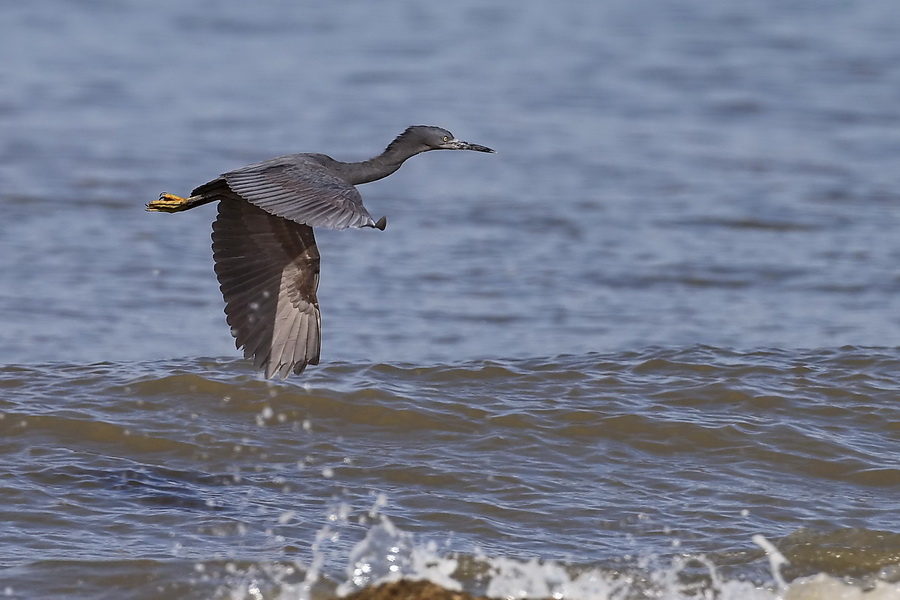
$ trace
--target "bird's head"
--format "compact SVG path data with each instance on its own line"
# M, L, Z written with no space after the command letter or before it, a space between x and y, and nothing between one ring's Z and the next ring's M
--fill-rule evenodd
M493 149L480 145L459 140L448 130L434 126L417 125L409 127L393 141L392 145L402 145L413 149L417 152L442 149L451 150L470 150L489 153L495 153Z

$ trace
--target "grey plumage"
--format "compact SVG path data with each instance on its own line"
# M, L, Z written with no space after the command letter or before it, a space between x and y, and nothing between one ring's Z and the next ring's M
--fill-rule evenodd
M320 314L316 294L318 283L320 258L311 227L286 219L273 217L262 209L244 201L227 198L219 201L217 218L213 225L212 244L216 272L226 304L227 321L236 340L236 346L244 349L244 357L254 359L254 369L264 369L267 379L278 373L284 379L291 371L299 373L309 364L318 364L320 347Z
M410 156L433 149L456 149L494 152L490 148L457 140L444 128L414 125L398 136L381 154L364 162L346 163L315 153L287 155L233 170L195 189L188 199L164 193L146 207L149 211L178 212L214 201L220 202L212 236L215 270L226 305L225 313L237 346L267 378L301 373L307 365L319 363L321 342L321 320L317 297L320 259L312 227L339 229L369 227L384 229L385 217L376 222L364 207L356 185L381 179L396 171Z

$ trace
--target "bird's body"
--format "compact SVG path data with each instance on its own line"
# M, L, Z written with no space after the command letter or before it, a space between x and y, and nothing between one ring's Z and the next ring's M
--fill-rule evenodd
M489 148L457 140L447 131L438 127L414 126L401 133L380 155L363 162L340 162L324 154L310 153L283 156L233 170L195 189L187 199L165 193L146 207L153 212L178 212L218 200L218 214L212 234L215 269L226 304L225 311L238 348L243 348L245 357L253 359L255 369L265 369L265 376L300 374L307 365L319 363L321 340L321 318L316 294L319 276L319 256L312 227L340 229L367 227L385 229L385 217L375 221L364 207L356 185L376 181L396 171L410 156L433 149L464 149L493 153Z

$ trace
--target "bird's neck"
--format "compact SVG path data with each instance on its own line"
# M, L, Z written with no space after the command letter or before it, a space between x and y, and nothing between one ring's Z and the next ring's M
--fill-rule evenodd
M392 144L381 154L366 161L351 163L345 163L348 168L350 184L355 185L376 181L388 176L398 170L405 160L425 150L425 148L414 151L409 149L399 148Z

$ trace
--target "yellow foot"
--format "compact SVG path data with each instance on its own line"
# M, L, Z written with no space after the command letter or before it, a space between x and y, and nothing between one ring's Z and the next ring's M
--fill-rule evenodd
M146 205L147 211L166 212L177 212L189 209L195 205L189 198L183 198L169 193L163 192L158 199L151 202Z

